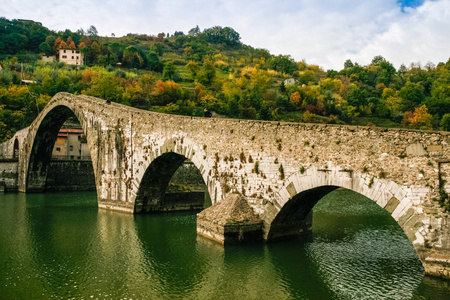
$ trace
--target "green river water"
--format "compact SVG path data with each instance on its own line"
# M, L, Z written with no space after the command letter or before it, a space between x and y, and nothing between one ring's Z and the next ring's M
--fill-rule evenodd
M0 299L245 299L450 299L450 282L425 276L420 262L410 242L390 215L367 198L346 190L338 190L326 196L314 207L313 232L302 239L267 244L224 247L196 235L196 213L170 213L135 216L97 209L95 192L32 194L0 194Z

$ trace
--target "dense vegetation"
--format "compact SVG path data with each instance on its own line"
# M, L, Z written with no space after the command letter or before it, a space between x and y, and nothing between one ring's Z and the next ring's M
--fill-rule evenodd
M383 57L377 55L367 67L347 59L342 70L322 70L319 66L295 61L288 55L274 56L264 49L256 49L241 43L239 34L233 28L216 26L202 31L197 26L185 34L179 31L172 34L161 33L155 36L132 34L122 37L100 37L93 25L87 30L53 32L33 21L0 19L0 141L10 138L18 130L30 124L52 96L61 91L95 96L135 107L168 113L202 116L204 106L219 114L234 118L303 122L311 122L404 127L422 129L450 130L450 59L445 63L421 65L413 64L408 68L402 65L398 70ZM57 55L60 48L79 49L85 58L85 66L69 66L60 62L45 63L40 60L41 55ZM21 79L35 81L29 85L21 85Z

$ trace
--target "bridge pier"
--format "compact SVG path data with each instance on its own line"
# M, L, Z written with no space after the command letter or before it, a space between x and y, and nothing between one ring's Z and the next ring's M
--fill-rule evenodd
M234 193L228 195L225 199L198 214L197 217L197 233L201 235L216 241L222 244L234 244L246 242L256 242L263 241L263 222L255 213L243 196Z
M442 249L437 249L435 248L431 249L421 248L416 250L424 268L426 274L432 276L446 279L450 279L450 250Z

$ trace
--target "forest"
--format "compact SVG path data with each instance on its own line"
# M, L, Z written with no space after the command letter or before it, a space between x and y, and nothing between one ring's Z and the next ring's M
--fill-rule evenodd
M423 65L414 62L408 66L402 65L397 69L382 56L375 56L369 65L361 65L350 60L345 61L341 70L323 70L320 66L294 60L290 55L272 55L267 49L258 49L241 43L240 35L233 28L217 26L201 30L197 25L188 32L160 33L155 35L141 34L131 34L121 37L100 37L95 26L73 32L69 29L57 32L48 29L38 22L27 20L10 20L0 17L0 142L12 137L16 131L29 125L52 97L59 92L89 95L142 109L180 115L202 116L206 107L218 117L313 123L348 124L357 125L450 131L450 61ZM58 55L60 49L77 49L84 55L84 64L76 66L57 61L45 62L40 58L44 55Z

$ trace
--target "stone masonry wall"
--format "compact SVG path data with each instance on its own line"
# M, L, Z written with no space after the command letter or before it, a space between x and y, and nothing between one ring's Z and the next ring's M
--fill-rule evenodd
M73 161L69 160L61 161L55 160L57 161L51 161L47 177L46 190L51 190L66 191L70 190L87 191L96 189L94 174L91 161Z
M0 188L4 189L4 191L17 191L17 187L18 167L18 162L16 161L10 160L0 159L0 183L1 187Z

